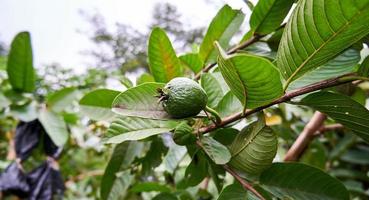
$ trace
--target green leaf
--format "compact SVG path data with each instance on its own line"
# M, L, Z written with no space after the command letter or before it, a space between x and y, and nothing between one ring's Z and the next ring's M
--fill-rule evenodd
M159 94L157 90L159 88L163 88L165 84L159 83L145 83L138 86L129 89L123 92L116 97L112 105L114 112L120 115L125 116L133 116L145 118L158 119L166 119L170 118L169 116L162 106L162 104L158 103L158 99L157 97Z
M203 152L201 151L197 151L193 157L191 162L186 169L185 173L184 182L184 183L186 187L191 186L195 186L199 184L208 174L208 164L205 156Z
M365 166L369 165L369 162L368 151L362 151L358 149L352 149L345 153L341 158L343 161L355 164L363 165Z
M248 174L252 175L261 173L262 171L270 166L276 154L278 145L277 136L271 128L265 125L265 123L262 119L258 119L258 121L252 123L244 128L237 136L229 147L229 149L232 155L232 158L230 162L230 166Z
M332 169L334 170L330 170L329 174L335 177L346 179L356 179L362 181L368 182L369 184L369 178L366 174L366 173L359 171L355 171L347 169Z
M211 137L210 137L204 136L206 137L201 138L201 142L204 150L209 157L216 163L214 164L223 165L229 162L231 158L231 155L228 149L222 144L217 141Z
M160 184L161 183L153 182L146 182L142 183L138 183L133 186L130 190L130 191L135 193L146 192L150 192L154 191L161 192L170 192L171 190L168 186Z
M358 73L359 76L368 77L369 75L369 56L367 56L361 64L359 68L357 73Z
M175 128L178 123L179 122L173 121L154 120L134 117L117 117L117 119L112 122L110 126L104 139L106 143L121 143L125 141L140 140L144 139L151 136L163 133L169 132Z
M128 187L130 186L134 179L134 177L135 176L131 175L130 170L126 170L126 171L116 173L115 176L118 178L116 178L108 197L105 199L103 200L119 200L124 199L125 195L126 197Z
M240 102L234 94L230 91L225 95L224 95L222 99L219 102L215 109L219 114L221 117L225 117L237 112L239 112L242 110L242 106Z
M354 134L355 134L362 138L369 143L369 111L363 106L349 97L339 94L332 93L328 92L318 92L309 95L303 99L302 99L301 103L308 106L313 108L327 115L333 119L337 122L342 124L347 128L352 130Z
M114 151L105 170L104 174L101 181L101 186L100 190L101 198L104 200L108 199L111 193L116 181L119 181L117 175L116 177L116 173L122 170L124 170L129 169L131 164L136 157L141 154L143 148L143 144L135 141L124 143L119 144L115 147Z
M164 158L163 161L164 167L165 165L165 170L172 174L174 173L175 169L177 169L178 166L181 160L183 159L187 152L187 150L185 147L174 144L172 144L169 148L168 152Z
M306 150L304 152L300 159L300 162L307 164L311 166L314 166L323 170L326 168L327 157L326 152L324 146L321 142L317 141L316 142L310 143L310 144Z
M180 60L178 59L169 39L164 30L158 28L154 28L151 33L149 40L148 48L148 52L149 64L151 73L154 77L157 82L167 82L176 77L182 76L183 72Z
M55 112L60 112L73 103L73 101L77 99L78 92L77 92L76 88L72 87L68 87L70 88L64 88L54 93L49 96L48 97L46 101L48 108L49 108Z
M232 143L239 133L240 132L236 129L232 128L220 128L211 133L213 137L213 138L224 145L230 145Z
M313 70L308 72L294 81L289 85L287 89L288 91L300 88L320 81L325 80L336 77L338 77L345 74L350 73L355 71L356 66L360 60L360 52L353 49L349 49L344 52L332 60L325 64Z
M151 200L178 200L178 199L174 194L168 193L161 193L157 195Z
M217 46L220 53L218 60L219 67L223 76L231 90L240 101L244 107L253 108L269 103L283 94L282 89L279 72L269 60L256 56L245 54L235 54L228 56L217 42Z
M228 44L233 35L237 32L244 19L244 15L241 10L233 10L230 6L226 5L220 9L216 16L212 20L206 33L203 41L200 47L199 55L202 61L203 60L205 64L217 61L216 60L216 50L213 45L215 41L219 41L219 42L224 48L228 47Z
M104 120L108 121L114 117L116 115L111 111L113 100L114 102L115 97L119 95L120 93L121 92L112 90L106 89L98 89L93 91L86 94L79 102L81 110L82 113L86 115L90 118L94 120Z
M247 199L247 192L239 183L236 183L229 185L222 190L217 200L243 200Z
M8 77L11 85L14 90L22 92L28 92L30 93L34 91L35 87L35 74L33 66L33 56L30 36L29 32L21 32L16 35L11 44L11 48L8 56L7 69Z
M260 182L264 187L262 187L277 197L283 199L291 199L308 200L315 199L344 200L349 199L349 194L345 186L336 179L316 168L300 163L273 163L272 166L263 172L260 177Z
M138 85L148 82L155 82L154 77L151 75L147 73L143 73L138 79L137 77L136 84L137 85Z
M344 137L340 139L339 140L337 144L335 144L333 148L330 152L329 158L332 160L334 160L338 158L348 150L355 142L357 138L356 135L351 134L350 132L346 132Z
M353 1L330 0L328 4L327 0L300 0L291 17L285 29L277 55L276 63L286 81L286 87L291 82L309 71L317 68L333 58L359 40L369 34L369 24L365 22L369 21L369 0ZM315 13L321 13L319 16Z
M38 112L37 108L38 106L35 102L31 102L31 103L24 105L19 106L17 105L12 105L10 106L11 112L12 115L18 119L27 122L29 122L36 119L38 116Z
M164 144L162 138L155 137L151 139L151 142L149 150L147 151L145 155L142 159L141 164L142 162L142 175L145 176L150 176L148 175L152 174L153 170L160 165L165 154L167 153L168 149Z
M201 75L201 85L202 87L205 91L208 97L208 106L212 108L216 107L219 102L222 98L223 96L223 92L222 88L220 84L217 80L213 75L209 73L206 73Z
M193 71L195 73L199 73L203 67L204 64L200 57L198 53L187 53L189 54L181 55L179 58L183 64Z
M275 31L275 30L279 28L281 24L287 15L295 0L259 0L257 4L253 10L252 14L250 18L250 26L253 31L258 34L265 35Z
M120 81L127 89L133 87L133 84L129 78L125 76L121 76L120 79Z
M69 134L68 133L67 126L62 116L59 115L51 111L47 110L41 110L38 118L40 121L45 130L55 144L60 147L64 145L67 142Z

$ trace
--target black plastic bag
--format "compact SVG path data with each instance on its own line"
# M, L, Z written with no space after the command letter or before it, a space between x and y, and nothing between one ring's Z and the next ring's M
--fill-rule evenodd
M43 146L45 154L49 156L57 159L60 155L62 148L58 147L51 139L49 135L46 132L39 120L36 119L30 122L20 122L16 128L15 143L15 148L17 156L22 162L30 156L33 149L37 147L41 138L43 138Z
M23 172L18 166L19 165L15 162L14 162L10 164L0 176L0 191L1 191L6 195L10 194L15 195L21 198L25 198L27 197L30 190L29 184L28 184L26 175Z
M57 146L51 139L49 135L45 132L43 142L44 146L44 150L45 154L49 156L54 158L55 159L59 158L60 155L62 151L62 148Z
M61 175L59 171L54 169L49 162L46 162L40 166L29 173L27 177L30 188L29 200L47 200L62 199L63 195L65 189L63 180Z
M33 149L37 147L39 143L40 137L44 131L44 129L39 121L37 119L30 122L22 122L22 121L17 125L15 139L15 149L17 157L18 158L22 161L26 159L30 156Z

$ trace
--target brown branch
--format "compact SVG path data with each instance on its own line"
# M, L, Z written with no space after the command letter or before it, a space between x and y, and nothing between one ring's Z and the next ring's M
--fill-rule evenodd
M341 124L331 124L329 125L321 126L319 129L314 135L319 135L325 132L332 131L334 131L344 129L344 126Z
M249 110L248 110L244 113L240 112L229 116L222 119L221 123L216 125L212 124L208 126L200 128L197 132L201 134L210 132L220 127L222 127L229 124L246 117L250 115L263 110L274 105L286 102L290 100L295 97L312 92L323 89L343 84L353 81L350 79L346 79L340 80L344 77L348 77L352 74L348 74L339 77L326 80L300 88L284 94L284 95L268 104Z
M223 165L223 168L237 180L244 188L244 189L248 190L256 195L259 199L264 200L266 199L255 189L254 189L252 185L247 182L234 171L229 167L227 165Z
M314 134L321 128L326 118L326 115L320 112L316 111L313 116L304 128L303 130L286 154L284 161L297 161L300 156L312 140L314 138Z
M231 54L235 53L239 50L243 49L251 45L260 40L260 38L264 37L266 35L254 35L248 40L234 47L227 51L227 54ZM211 69L216 65L216 62L215 62L208 65L204 68L198 73L196 74L194 78L195 80L199 80L202 74L207 72Z

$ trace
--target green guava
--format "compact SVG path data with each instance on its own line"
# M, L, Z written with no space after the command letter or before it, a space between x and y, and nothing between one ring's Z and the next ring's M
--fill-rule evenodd
M207 102L208 98L206 93L201 87L198 83L188 78L181 77L175 78L168 82L163 89L159 89L160 96L160 100L163 104L164 109L171 117L179 119L180 118L184 118L191 117L195 116L200 113L200 111L205 109Z

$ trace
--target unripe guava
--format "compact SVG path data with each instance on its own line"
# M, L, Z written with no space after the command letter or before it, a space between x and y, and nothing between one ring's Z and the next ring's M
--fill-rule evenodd
M160 96L160 100L163 104L164 109L171 117L179 119L180 118L184 118L191 117L195 116L200 113L201 110L205 109L207 102L208 98L205 91L201 87L198 83L188 78L181 77L175 78L168 82L163 89L159 90Z

